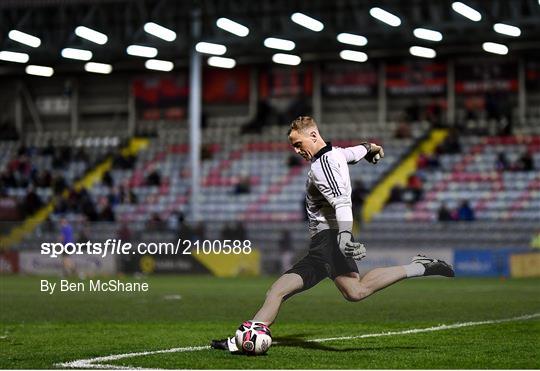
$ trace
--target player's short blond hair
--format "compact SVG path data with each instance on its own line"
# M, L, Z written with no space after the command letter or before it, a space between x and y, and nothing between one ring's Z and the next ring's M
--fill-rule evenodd
M300 116L291 122L290 128L288 132L288 136L293 130L295 131L302 132L306 133L307 129L314 128L318 130L318 127L316 122L312 117L308 116Z

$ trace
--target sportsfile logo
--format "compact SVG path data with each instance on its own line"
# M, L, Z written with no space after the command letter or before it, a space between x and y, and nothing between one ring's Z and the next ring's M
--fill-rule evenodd
M194 241L179 239L175 243L171 242L141 242L135 245L129 242L124 242L120 239L108 239L104 242L95 242L89 241L77 243L73 243L45 242L41 244L41 254L46 255L52 258L56 258L65 255L97 255L104 258L108 255L121 255L138 254L143 255L147 254L154 255L162 254L169 255L215 254L236 255L252 253L252 244L250 240L198 240Z

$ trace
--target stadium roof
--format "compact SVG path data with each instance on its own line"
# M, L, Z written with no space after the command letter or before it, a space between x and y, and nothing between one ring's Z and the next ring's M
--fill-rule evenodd
M409 48L414 45L435 48L438 57L485 54L481 46L485 41L505 44L509 49L509 55L538 55L540 48L540 0L462 0L481 13L481 21L473 21L454 11L450 0L382 0L378 1L356 0L314 0L306 1L284 0L261 1L245 0L204 0L198 1L146 0L4 0L0 2L0 51L24 52L30 55L30 63L53 66L58 70L79 70L81 62L61 58L61 50L68 47L89 50L93 53L92 61L114 64L115 70L144 68L145 59L128 55L126 51L127 46L134 44L156 47L158 51L157 59L174 61L176 66L187 65L190 46L201 40L225 45L228 51L222 56L236 58L239 63L270 63L276 50L267 48L262 44L267 37L277 37L294 41L295 47L290 53L301 55L303 61L339 59L339 52L344 49L358 50L367 53L370 59L409 56ZM81 25L97 30L107 35L109 41L104 45L98 45L75 35L74 29ZM154 22L176 32L177 37L172 43L146 33L143 28L146 22ZM224 16L249 28L247 37L240 37L218 28L216 20ZM322 22L325 28L321 31L315 32L292 21L291 14L301 12ZM10 39L8 35L11 30L18 30L41 38L41 45L35 49ZM396 28L370 16L370 8L379 7L399 17L402 22ZM364 36L368 41L366 46L355 46L338 43L336 36L343 32ZM442 40L437 42L420 39L413 35L414 28L427 28L442 33ZM496 22L519 27L522 35L515 37L499 34L492 29ZM191 30L198 9L201 22L201 37L193 40ZM7 74L22 68L16 63L0 61L0 73Z

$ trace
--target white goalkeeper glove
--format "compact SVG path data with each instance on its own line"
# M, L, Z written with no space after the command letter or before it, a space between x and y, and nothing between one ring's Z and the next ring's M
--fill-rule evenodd
M377 145L374 143L361 143L367 148L368 152L364 158L369 162L373 164L377 164L377 163L380 159L384 158L384 151L382 146Z
M343 231L338 234L338 240L337 240L340 250L345 257L352 258L355 260L359 260L363 259L366 255L366 250L363 244L358 242L354 242L352 239L352 233L348 231Z

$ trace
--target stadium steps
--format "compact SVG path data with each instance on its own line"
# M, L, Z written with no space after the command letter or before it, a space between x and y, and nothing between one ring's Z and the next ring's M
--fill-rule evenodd
M391 191L393 187L399 184L406 184L407 178L415 172L418 158L421 154L433 154L438 145L448 136L448 130L444 129L432 129L424 139L420 140L417 144L403 160L399 163L375 186L367 197L363 207L362 216L364 222L368 222L372 220L375 214L381 212L389 197Z
M9 234L0 237L0 250L8 248L20 242L24 236L34 231L36 227L44 221L53 212L55 201L51 200L48 204L40 209L33 215L25 219L22 224L11 230ZM82 187L90 189L95 184L101 180L104 173L112 168L112 158L110 155L108 158L87 172L85 176L74 184L74 188L79 191ZM141 138L132 138L126 147L121 149L122 155L132 155L137 153L148 146L148 140ZM68 192L66 189L61 197L68 197Z

